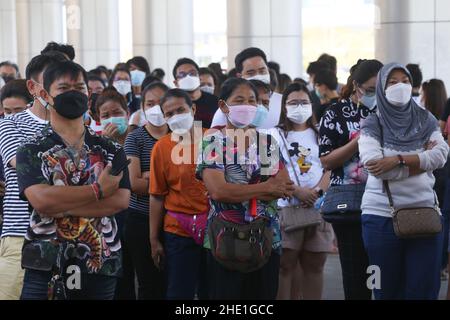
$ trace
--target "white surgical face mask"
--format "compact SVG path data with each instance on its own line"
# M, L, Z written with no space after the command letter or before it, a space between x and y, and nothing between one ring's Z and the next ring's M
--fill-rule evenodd
M157 105L145 111L145 117L153 126L160 127L166 124L166 121L159 105Z
M48 109L49 105L49 103L45 101L42 97L39 96L36 98L41 105L45 108Z
M0 90L5 84L5 82L1 76L0 77Z
M248 78L245 79L247 80L257 80L261 81L266 84L270 85L271 78L269 73L262 75L259 74L255 76Z
M287 115L288 119L297 124L303 124L307 122L312 116L312 105L310 104L300 104L296 106L286 106L287 110Z
M123 96L125 96L131 92L132 90L132 86L130 81L122 80L118 80L120 81L115 81L113 84L114 88Z
M200 87L200 90L203 92L208 93L214 95L215 87L209 86L204 86Z
M179 114L173 116L167 120L167 123L169 127L173 133L179 135L183 135L187 133L192 127L193 126L194 118L191 112L187 113Z
M411 99L412 95L412 88L411 84L399 83L396 84L391 86L387 88L385 92L387 100L392 104L396 106L403 106L407 104Z
M178 80L178 84L180 89L185 91L190 92L194 91L200 87L200 79L198 76L194 76L188 75L187 76L183 78Z

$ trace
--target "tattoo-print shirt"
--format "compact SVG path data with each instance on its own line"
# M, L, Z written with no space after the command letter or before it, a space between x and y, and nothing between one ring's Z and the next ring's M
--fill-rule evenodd
M198 160L197 173L197 178L202 180L202 174L205 169L213 169L223 172L227 183L245 185L261 183L266 181L271 177L275 175L281 170L285 168L285 161L276 140L272 136L259 133L255 142L249 142L249 148L243 152L240 152L246 148L237 145L221 131L216 131L215 133L205 136L202 145L202 154ZM256 200L255 202L249 201L234 204L215 201L210 198L210 210L208 220L220 215L224 219L239 224L249 223L257 217L263 217L268 219L270 227L273 229L273 241L272 246L274 250L279 251L281 247L281 237L279 219L277 209L277 200L269 201ZM205 239L205 247L210 248L208 236L206 234Z
M110 276L121 276L121 245L115 216L96 218L71 217L69 212L64 218L56 218L42 217L30 205L30 224L26 235L22 256L22 267L30 269L49 271L56 267L60 269L75 264L79 266L82 273L99 274ZM17 170L20 196L26 201L25 190L33 185L44 184L54 186L78 186L89 185L96 181L108 162L112 162L113 166L123 164L126 160L126 154L118 144L97 135L91 129L86 128L83 148L78 151L65 145L60 136L48 126L33 138L24 142L17 151ZM130 189L128 170L126 169L120 184L120 189Z
M334 150L344 146L357 136L360 131L362 123L369 115L376 112L376 108L370 109L361 104L359 106L350 100L341 100L341 101L329 107L326 111L320 122L319 139L319 156L322 157L328 155ZM366 171L360 160L359 153L355 153L343 166L332 170L331 177L331 185L337 185L360 184L366 183L368 176Z

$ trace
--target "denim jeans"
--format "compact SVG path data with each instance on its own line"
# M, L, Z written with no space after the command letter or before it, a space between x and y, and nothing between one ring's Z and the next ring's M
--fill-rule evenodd
M81 274L81 290L71 290L66 287L67 300L113 300L116 286L117 278L107 276L99 275ZM39 271L27 269L25 272L24 283L22 290L21 300L48 300L47 292L48 288L48 284L52 277L52 272Z
M170 233L164 233L164 245L166 257L166 261L165 266L168 280L167 295L167 300L193 300L197 294L200 300L207 299L208 294L206 281L207 277L206 272L206 249L199 245L191 238L183 237Z
M392 218L383 217L374 215L362 215L364 243L368 253L370 264L380 267L381 284L380 288L374 290L375 299L380 300L434 300L438 299L440 284L440 274L443 233L432 237L412 239L399 239L395 234L393 227Z

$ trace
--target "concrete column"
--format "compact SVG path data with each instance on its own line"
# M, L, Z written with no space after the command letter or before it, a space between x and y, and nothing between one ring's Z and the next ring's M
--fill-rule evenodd
M32 57L39 54L48 42L52 41L59 42L63 42L63 0L16 0L17 24L17 37L18 61L21 68L24 69Z
M234 67L234 59L237 53L248 47L254 46L264 50L269 60L273 60L281 64L281 72L286 73L293 77L302 76L302 22L301 18L302 10L302 5L301 0L285 0L281 1L271 0L227 0L228 32L228 59L230 68Z
M151 68L163 68L166 72L166 80L171 83L173 79L172 74L172 69L178 58L185 57L193 58L193 0L133 0L133 47L134 55L140 55L146 57L149 61Z
M67 28L67 38L69 43L75 46L77 56L76 61L82 64L88 70L95 68L99 65L104 65L112 69L120 60L119 8L118 0L66 0Z
M424 74L424 79L437 78L444 80L448 89L450 89L450 2L445 0L376 0L380 15L380 23L376 25L376 57L385 63L395 61L403 64L412 63L419 63Z
M8 60L13 62L17 62L17 40L16 36L17 32L16 25L16 9L15 0L5 0L0 2L0 28L1 32L0 43L0 62Z

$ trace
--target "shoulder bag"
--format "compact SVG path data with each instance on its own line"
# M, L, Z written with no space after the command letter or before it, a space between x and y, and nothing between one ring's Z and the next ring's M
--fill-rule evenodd
M280 208L279 212L280 216L280 225L282 230L286 232L291 232L295 231L309 227L320 225L323 221L319 211L314 208L303 208L298 205L290 205L284 208ZM279 133L283 141L284 146L287 152L290 164L293 170L297 183L299 187L301 186L299 178L295 167L291 157L289 155L289 151L288 147L287 142L282 131L279 129Z

